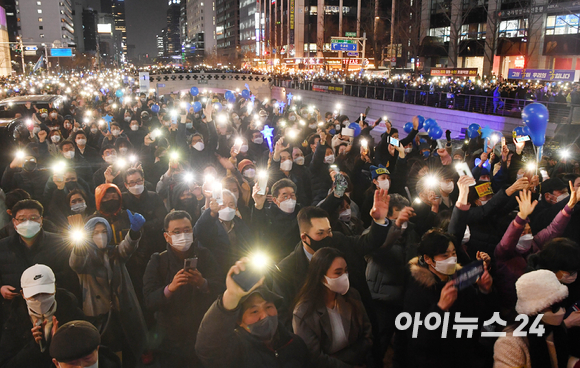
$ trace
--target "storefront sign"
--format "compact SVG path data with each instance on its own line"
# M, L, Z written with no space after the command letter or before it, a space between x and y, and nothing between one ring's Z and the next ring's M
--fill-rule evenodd
M343 89L345 88L341 85L327 85L313 84L312 87L312 91L323 92L335 94L343 94Z
M575 70L561 70L539 69L509 69L508 79L520 79L531 80L554 81L562 81L573 82L575 75Z
M477 68L432 68L430 72L432 76L464 76L469 77L473 76L473 77L477 76L478 70Z

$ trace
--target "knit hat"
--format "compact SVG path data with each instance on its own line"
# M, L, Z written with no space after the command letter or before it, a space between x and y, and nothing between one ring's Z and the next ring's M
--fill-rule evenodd
M242 173L244 169L248 166L255 166L253 162L251 160L247 159L243 159L243 160L239 162L238 166L238 170L241 174Z
M377 178L379 176L383 174L391 175L390 174L390 173L386 167L380 164L379 165L378 167L376 166L371 165L370 167L372 178L373 180Z
M534 315L551 306L565 299L568 295L568 289L566 285L561 284L554 273L548 270L536 270L523 275L516 281L516 288L518 300L515 308L518 314Z
M65 363L82 358L94 352L100 344L100 335L96 327L87 321L75 320L67 323L58 328L51 340L50 347L50 355L59 362Z

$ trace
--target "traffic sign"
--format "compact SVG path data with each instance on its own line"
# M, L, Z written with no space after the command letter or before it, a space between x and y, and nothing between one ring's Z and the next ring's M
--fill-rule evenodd
M347 56L352 57L358 57L359 55L359 53L357 52L349 52L348 51Z
M355 37L357 36L356 32L345 32L345 37Z
M357 51L357 44L343 43L331 43L331 50L334 51Z
M24 46L24 50L27 51L37 51L38 49L38 47L36 46Z
M357 40L345 39L331 39L331 43L342 43L353 44L357 44Z

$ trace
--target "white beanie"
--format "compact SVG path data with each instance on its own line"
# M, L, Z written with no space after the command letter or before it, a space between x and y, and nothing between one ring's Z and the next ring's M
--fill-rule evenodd
M551 306L565 299L568 295L568 290L567 286L560 283L554 273L548 270L537 270L523 275L516 281L516 288L518 300L515 308L518 314L534 315Z

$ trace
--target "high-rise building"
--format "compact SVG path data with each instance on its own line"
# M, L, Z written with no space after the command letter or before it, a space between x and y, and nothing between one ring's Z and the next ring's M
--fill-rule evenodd
M21 0L16 2L18 18L18 26L20 29L20 34L26 42L33 42L39 45L44 44L51 44L58 40L64 46L74 45L74 37L73 8L70 0Z
M82 35L84 47L84 52L97 52L98 37L97 28L98 16L98 12L92 9L84 9L82 13Z
M106 66L119 65L122 57L121 36L120 32L115 30L114 23L114 19L111 14L99 13L98 16L98 22L97 26L98 34L99 50L102 64Z
M181 9L180 0L169 0L169 7L167 11L167 25L165 34L166 42L165 40L166 46L165 52L166 56L172 56L181 54L181 42L180 38L181 34L180 25L181 13Z
M187 0L187 25L188 23L187 36L188 40L199 50L201 49L205 55L210 55L216 50L216 36L215 27L216 23L215 10L215 0Z
M239 0L216 0L215 4L216 8L216 32L217 56L224 61L234 61L240 57L239 32Z
M239 39L241 56L244 60L248 61L254 58L259 47L258 43L260 35L259 27L260 23L258 11L258 7L260 3L254 0L239 0Z
M120 42L122 51L121 62L123 63L127 61L127 36L126 27L125 8L125 4L124 0L103 0L101 4L102 8L101 9L102 12L112 14L114 19L114 28L118 33L117 37L120 38Z
M156 35L157 55L158 56L164 56L164 55L166 51L165 40L166 40L165 35L165 29L163 29L160 34Z

